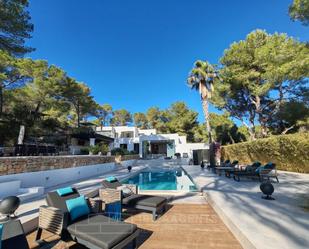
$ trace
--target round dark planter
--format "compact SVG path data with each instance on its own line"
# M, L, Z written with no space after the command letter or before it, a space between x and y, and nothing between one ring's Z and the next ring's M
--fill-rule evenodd
M132 169L132 166L128 166L127 168L130 173Z
M274 187L271 183L270 181L267 181L262 183L261 182L260 189L265 196L262 196L263 199L272 200L274 200L274 198L270 196L272 195L274 191Z
M0 202L0 213L4 215L8 218L16 211L20 204L20 199L18 197L14 196L9 196L5 198Z
M201 169L204 170L205 165L203 161L202 160L200 167L201 165Z

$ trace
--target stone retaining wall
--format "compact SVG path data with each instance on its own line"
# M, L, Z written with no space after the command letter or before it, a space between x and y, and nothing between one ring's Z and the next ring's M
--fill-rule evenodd
M6 175L24 173L43 171L59 169L72 168L77 167L115 162L115 156L100 156L88 155L86 156L41 156L19 157L0 157L0 175ZM137 155L127 155L121 157L121 161L132 160L137 159L140 157Z

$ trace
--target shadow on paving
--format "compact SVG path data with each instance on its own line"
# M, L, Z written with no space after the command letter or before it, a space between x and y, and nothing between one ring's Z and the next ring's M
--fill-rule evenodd
M274 196L276 200L274 201L269 201L261 199L262 193L256 191L260 183L259 181L245 180L242 178L242 182L237 182L224 176L213 175L210 171L196 173L190 174L192 178L203 177L210 177L213 179L210 183L200 186L205 192L219 192L227 203L234 203L238 213L243 212L257 220L261 224L273 229L275 231L279 231L281 235L282 235L295 244L302 248L308 248L308 239L297 233L299 230L295 227L300 227L305 231L309 231L309 212L306 212L297 205L300 196L295 193L298 191L304 191L306 187L309 187L309 181L297 175L296 174L294 179L290 180L291 176L284 173L280 174L279 179L280 183L273 184L275 188ZM278 191L282 189L287 189L288 191L281 193ZM282 225L282 223L289 224L289 226ZM265 210L262 212L257 208Z

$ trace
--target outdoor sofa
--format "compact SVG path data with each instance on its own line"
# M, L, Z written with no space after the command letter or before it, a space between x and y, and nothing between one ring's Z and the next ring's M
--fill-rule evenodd
M112 177L112 179L104 179L102 182L103 188L99 190L99 196L105 203L110 201L110 198L113 198L114 195L121 198L122 207L128 209L135 209L147 211L151 211L153 216L153 220L156 220L158 214L162 214L166 210L167 200L165 197L149 195L138 194L138 187L133 184L123 184L119 182L116 178Z
M251 171L247 170L243 171L235 171L233 177L235 181L240 181L240 178L243 177L254 179L258 178L260 180L258 181L263 181L266 177L269 181L270 179L271 178L275 178L279 184L278 175L276 169L276 164L271 162L270 162L262 166L261 166Z
M41 206L39 213L39 224L37 232L36 241L40 240L43 229L58 235L64 240L71 239L80 244L92 249L120 249L132 243L133 248L136 248L136 239L139 234L139 230L136 225L115 220L100 213L100 201L82 196L81 196L76 189L71 188L73 192L60 196L58 191L50 192L47 194L46 199L48 206ZM77 214L86 209L85 205L80 204L72 208L72 203L76 202L76 200L84 200L87 204L90 213L82 215L79 218Z

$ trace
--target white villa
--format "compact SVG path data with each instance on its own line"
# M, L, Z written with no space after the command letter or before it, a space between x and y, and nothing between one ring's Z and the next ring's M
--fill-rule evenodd
M129 151L134 151L139 154L141 158L145 158L149 156L162 156L173 157L176 153L180 153L180 156L186 158L193 158L193 155L199 153L203 151L208 151L209 147L208 144L202 143L187 143L186 136L181 136L176 133L172 134L157 134L156 129L140 129L136 127L122 126L109 126L105 127L96 127L96 133L104 136L113 138L115 140L111 146L114 148L123 148Z

